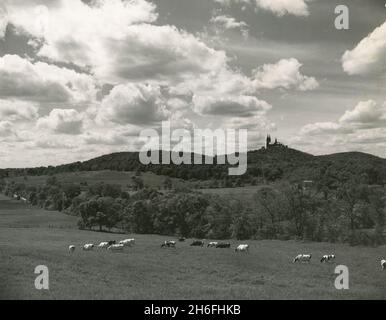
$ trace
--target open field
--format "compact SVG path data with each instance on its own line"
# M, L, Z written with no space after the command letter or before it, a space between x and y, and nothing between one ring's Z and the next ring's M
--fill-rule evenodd
M55 175L60 182L64 183L83 183L85 182L90 185L101 182L108 184L118 184L125 188L132 183L132 177L135 176L135 172L123 171L101 170L99 171L85 171L73 172L59 173ZM26 176L26 179L22 176L7 178L11 181L14 181L18 183L23 183L29 186L43 186L49 176L45 175L39 176ZM157 175L150 172L142 172L140 176L143 180L145 186L157 188L162 187L166 176ZM172 181L174 186L176 187L189 185L189 182L175 178L170 178Z
M126 238L133 235L123 235L82 231L76 229L76 217L67 216L60 213L32 208L20 202L0 196L0 298L5 299L203 299L374 299L386 299L386 271L382 272L379 264L380 258L385 256L385 247L374 248L356 247L323 243L311 243L287 241L247 241L250 245L250 254L236 253L231 249L200 248L189 246L190 241L178 243L176 249L169 248L161 249L160 245L164 240L173 238L154 235L134 235L137 244L121 253L114 253L106 251L82 252L78 247L85 243ZM350 271L350 290L339 291L334 288L334 269L336 264L343 264L348 266ZM45 265L49 268L50 290L36 290L34 286L35 275L34 268L38 265ZM314 254L310 264L292 264L292 257L301 252ZM333 252L338 256L335 264L321 264L318 258L323 254ZM68 244L78 245L73 255L68 254ZM232 245L239 243L232 240Z
M260 185L256 186L235 187L231 188L206 188L198 190L204 193L213 194L222 196L226 196L229 198L237 199L238 200L245 201L251 204L255 204L255 200L254 199L257 193L257 191L264 187L267 187L267 185Z

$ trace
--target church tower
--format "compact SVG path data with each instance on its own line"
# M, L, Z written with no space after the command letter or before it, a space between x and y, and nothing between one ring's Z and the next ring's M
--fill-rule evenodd
M266 140L266 149L268 149L270 145L271 141L271 138L269 134L268 133Z

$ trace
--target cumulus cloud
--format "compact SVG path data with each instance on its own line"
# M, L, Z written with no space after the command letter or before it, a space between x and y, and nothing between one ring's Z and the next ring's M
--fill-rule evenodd
M112 41L107 43L106 49L110 52L111 56L95 68L95 72L99 77L111 80L112 82L126 80L137 80L156 81L166 83L177 83L184 80L195 78L199 75L218 71L227 66L227 58L225 52L210 48L196 37L184 31L179 31L175 26L158 26L147 24L135 25L126 28L125 38L120 41Z
M385 22L366 37L360 41L358 45L354 49L346 51L342 57L342 63L344 71L350 75L363 74L376 70L385 70L386 56L386 22Z
M307 3L310 0L250 0L255 2L259 8L270 11L279 17L287 14L291 14L297 16L308 16L309 14Z
M83 115L74 109L53 109L48 116L40 118L37 122L37 127L41 129L47 129L55 134L61 134L76 135L81 133L83 128Z
M352 110L348 110L335 122L319 122L305 125L300 132L303 136L312 135L339 134L354 134L367 129L382 129L386 124L386 102L383 106L379 106L374 100L360 101Z
M121 124L151 125L163 120L166 120L170 114L166 107L166 102L164 97L162 94L159 86L129 83L124 85L118 85L112 89L108 96L105 97L101 105L101 112L99 116L113 122Z
M353 110L349 110L345 112L343 116L339 120L339 122L344 123L361 125L362 126L375 126L379 125L379 122L385 122L386 118L386 105L378 106L376 102L372 100L362 101L357 104Z
M223 68L227 62L226 54L222 51L211 49L196 37L173 26L167 25L163 26L152 24L157 18L155 11L155 5L145 0L122 1L118 0L93 2L90 6L79 0L63 0L57 2L57 6L34 6L28 5L15 9L10 1L8 18L15 26L36 38L41 39L42 45L38 50L38 55L59 62L72 63L81 67L88 67L100 79L106 82L118 83L128 80L138 80L179 81L188 77L194 77L198 74L210 72Z
M7 14L6 9L4 6L5 5L0 4L0 39L4 37L5 35L6 29L8 22Z
M6 137L14 134L13 128L13 124L9 121L0 121L0 138Z
M294 89L304 91L316 89L319 85L316 79L313 77L306 76L300 73L300 69L302 65L298 60L294 58L283 59L274 64L266 64L253 71L254 83L255 87L259 89L274 89L278 88L287 89Z
M46 149L75 149L76 145L73 143L61 141L59 141L56 139L50 139L40 138L33 142L34 143L28 145L28 147L33 149L37 148Z
M352 132L352 129L350 128L345 127L338 123L332 122L316 122L318 123L308 124L302 127L300 133L305 136L312 135L334 134L344 133L348 133Z
M237 21L235 18L228 15L219 15L211 18L210 23L212 23L215 27L219 33L222 29L227 30L239 30L242 34L244 38L248 38L248 25L243 21Z
M112 126L107 129L105 124L105 126L96 128L89 128L90 130L84 133L81 138L87 145L108 145L112 146L119 145L127 145L131 139L139 137L140 131L140 127L127 125L123 126Z
M264 101L260 100L253 96L239 96L217 97L199 96L193 98L194 110L201 114L219 115L224 116L247 117L253 116L258 113L264 113L270 109L271 109L271 105Z
M280 17L288 14L298 16L308 16L309 12L307 3L312 0L213 0L216 2L229 7L233 3L238 3L243 5L247 4L256 6L258 8L271 12L277 16Z
M72 70L41 62L37 62L33 63L17 55L6 55L0 58L0 97L5 98L15 98L32 101L47 102L74 102L87 101L94 99L96 92L95 82L90 75L78 73Z
M91 64L90 58L102 59L105 52L93 51L97 49L102 49L103 41L123 39L126 27L132 24L146 22L153 22L157 17L154 4L144 0L121 1L117 0L98 0L87 3L80 0L56 0L54 1L6 1L7 15L8 20L16 27L36 38L44 40L39 52L40 55L65 62L72 62L84 66Z
M15 122L13 121L30 121L36 119L38 116L38 107L34 104L27 102L22 101L4 100L0 99L0 118L3 120Z

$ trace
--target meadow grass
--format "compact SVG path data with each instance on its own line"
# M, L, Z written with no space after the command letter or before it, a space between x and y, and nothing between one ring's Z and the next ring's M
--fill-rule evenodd
M121 185L122 188L127 188L127 185L132 185L132 179L135 175L136 172L128 171L99 170L101 171L89 171L71 172L54 174L60 182L65 184L68 183L82 183L86 182L88 185L92 185L101 182L108 184L116 184ZM141 172L140 176L143 180L145 187L162 188L165 180L165 176L157 175L151 172ZM28 186L40 186L44 185L49 175L42 175L40 176L22 176L7 178L11 181L15 181L17 183L23 183ZM181 179L175 178L171 178L174 187L189 186L190 183Z
M175 238L155 235L121 235L77 230L76 225L77 218L56 212L33 208L26 204L0 196L0 299L7 299L386 299L386 272L381 271L379 260L386 255L385 247L372 248L323 243L284 241L231 241L233 247L239 243L250 243L250 254L235 253L233 249L223 249L194 247L190 246L192 239L177 243L176 249L159 247L164 240ZM98 243L104 240L119 240L133 236L136 240L136 245L120 253L109 252L105 250L89 252L82 251L80 247L86 243ZM350 290L336 290L334 286L335 277L334 270L337 263L348 266L350 273ZM50 290L36 290L34 286L35 275L34 270L37 265L46 265L49 269ZM312 263L293 264L292 259L297 253L313 253ZM320 256L327 253L335 253L337 257L335 263L323 264L319 262ZM68 247L71 243L77 247L73 254L68 254Z

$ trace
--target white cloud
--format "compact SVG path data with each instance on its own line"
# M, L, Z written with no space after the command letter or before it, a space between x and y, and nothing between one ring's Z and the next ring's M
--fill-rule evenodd
M47 102L75 102L88 101L94 99L96 94L95 82L91 76L78 73L72 70L41 62L37 62L33 63L17 55L6 55L0 58L0 97L7 98L15 98L32 101Z
M118 85L112 89L108 96L105 97L101 104L101 109L99 117L120 124L150 125L167 119L170 113L166 108L166 102L162 94L159 86L136 84Z
M362 101L357 104L353 110L349 110L345 112L343 116L339 120L339 122L344 123L348 123L362 125L376 125L381 121L386 121L386 106L378 106L376 102L372 100Z
M335 122L319 122L305 125L301 129L300 134L304 136L315 135L329 135L333 134L337 135L341 134L345 135L352 134L353 136L358 135L364 130L373 129L383 129L386 124L386 103L382 106L378 106L376 102L372 100L359 102L352 110L348 110Z
M201 114L205 114L225 116L244 117L250 117L258 113L264 113L272 108L267 102L260 100L253 96L232 96L222 97L200 96L194 96L193 101L195 111Z
M274 64L266 64L253 71L254 84L257 89L274 89L278 88L287 89L294 89L302 91L312 90L317 88L319 84L315 78L306 76L300 73L300 68L302 65L298 60L294 58L283 59Z
M227 62L226 54L222 51L211 49L201 41L193 35L169 25L160 26L152 24L157 18L155 11L155 5L145 0L122 1L118 0L106 1L99 1L94 5L89 6L79 0L61 0L54 6L35 6L29 5L14 7L10 1L8 19L18 27L34 37L41 39L42 45L38 51L38 55L59 62L73 63L81 67L89 67L98 79L115 84L129 80L144 81L180 81L187 78L194 78L197 74L208 73L225 67Z
M12 123L9 121L0 121L0 138L6 137L14 134L13 127L14 127Z
M367 73L376 70L381 70L385 71L386 55L386 22L376 28L373 32L359 42L359 43L354 49L346 51L342 57L342 64L345 72L351 75Z
M281 17L287 14L298 16L308 16L309 12L307 3L312 0L214 0L215 2L220 3L225 6L229 6L233 3L238 3L243 5L247 4L254 5L258 8L271 12L277 16Z
M15 121L30 121L36 119L38 116L38 107L31 103L22 101L4 100L0 99L0 119L14 122Z
M28 145L29 148L33 149L37 148L42 149L74 149L77 147L76 144L68 142L69 141L60 141L56 139L52 139L40 138L33 142L34 143Z
M282 16L287 14L291 14L297 16L308 16L309 14L307 3L310 0L250 0L256 2L256 4L259 8L273 12L276 16Z
M243 21L238 21L233 17L226 15L219 15L211 18L210 23L211 23L215 26L217 33L222 31L222 29L229 30L239 30L242 34L244 38L248 38L248 25Z
M4 6L5 5L0 4L0 39L4 37L5 35L6 29L8 22L7 14L6 9Z
M305 136L314 135L332 134L347 133L352 132L352 129L348 128L346 128L340 124L339 123L331 122L315 122L317 123L308 124L302 127L300 133Z
M117 41L122 40L127 26L138 23L147 22L152 22L157 18L154 5L147 1L141 0L122 1L118 0L95 0L89 5L80 0L58 0L49 2L45 1L20 2L7 1L6 4L8 20L18 28L35 37L45 41L38 54L60 61L69 62L84 66L94 63L90 59L97 59L99 63L104 57L105 51L101 51L104 41Z
M47 129L55 134L62 134L77 135L81 133L83 128L83 115L76 110L72 109L53 109L48 116L40 118L37 122L37 127L40 129Z

